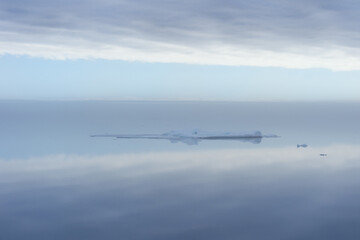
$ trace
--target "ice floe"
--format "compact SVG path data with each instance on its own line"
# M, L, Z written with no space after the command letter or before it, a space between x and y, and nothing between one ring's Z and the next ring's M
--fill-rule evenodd
M175 131L171 131L161 134L113 134L93 135L90 137L108 137L128 139L166 139L171 141L172 143L181 142L185 143L189 145L194 145L198 144L201 140L236 140L244 142L249 142L257 144L261 142L262 138L279 137L274 134L263 135L260 131L234 132L211 132L203 131L198 129L194 129L193 131L189 132Z
M297 144L297 148L305 148L309 146L306 144Z

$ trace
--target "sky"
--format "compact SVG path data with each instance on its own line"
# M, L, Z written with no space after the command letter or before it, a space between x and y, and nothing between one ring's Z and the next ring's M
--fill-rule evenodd
M247 101L360 101L360 25L360 2L351 0L338 1L308 0L299 1L273 0L199 0L195 1L185 0L135 0L0 0L0 100L190 100Z

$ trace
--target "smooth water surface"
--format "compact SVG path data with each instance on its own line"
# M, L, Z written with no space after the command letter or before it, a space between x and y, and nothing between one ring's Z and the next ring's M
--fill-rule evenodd
M20 102L0 102L0 239L241 239L360 239L360 210L360 109L357 103L243 103L151 102ZM266 138L259 142L216 140L204 140L195 145L171 142L166 140L136 139L90 138L94 134L159 134L173 130L190 130L194 128L211 131L246 131L259 130L265 134L278 134L281 138Z

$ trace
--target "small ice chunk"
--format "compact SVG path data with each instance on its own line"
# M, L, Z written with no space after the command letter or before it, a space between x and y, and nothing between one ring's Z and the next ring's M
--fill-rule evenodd
M309 146L306 144L297 144L297 148L305 148Z

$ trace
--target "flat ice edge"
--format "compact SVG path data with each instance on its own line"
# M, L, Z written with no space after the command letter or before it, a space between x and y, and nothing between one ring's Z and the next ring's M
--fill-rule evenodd
M281 137L275 134L267 134L262 136L265 138L278 138Z
M128 138L139 138L162 139L186 138L202 139L225 139L248 138L275 138L280 136L273 134L268 134L264 135L259 131L233 132L208 132L195 129L191 132L171 131L161 134L111 134L91 135L91 137L105 137Z
M195 129L191 132L170 131L162 134L111 134L95 135L91 135L91 137L109 137L125 139L166 139L173 143L181 142L185 143L189 145L197 145L200 141L205 140L235 140L243 142L250 142L255 144L259 144L263 138L274 138L279 136L272 134L268 134L264 135L259 131L252 131L233 133L235 132L207 132Z

